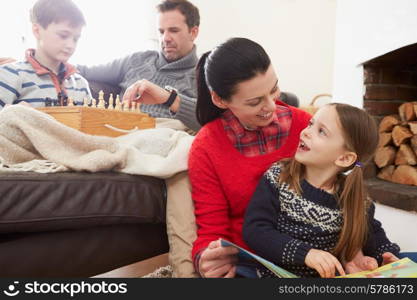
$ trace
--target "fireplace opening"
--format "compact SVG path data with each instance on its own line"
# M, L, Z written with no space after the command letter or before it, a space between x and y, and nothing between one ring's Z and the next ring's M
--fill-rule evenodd
M364 78L364 109L374 116L379 126L380 143L374 160L366 169L366 175L369 195L380 203L411 211L417 211L417 43L397 49L368 61L363 64Z

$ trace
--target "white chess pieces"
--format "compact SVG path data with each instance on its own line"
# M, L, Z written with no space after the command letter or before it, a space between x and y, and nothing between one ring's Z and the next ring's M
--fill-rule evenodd
M76 106L74 104L74 100L72 98L68 98L68 106Z
M96 99L92 98L91 103L91 107L96 107L97 103L96 104Z
M88 102L88 98L86 97L84 97L83 102L83 107L88 107L89 103Z
M100 108L105 108L104 93L101 89L98 94L98 102L97 107Z
M111 92L109 97L108 104L108 109L113 110L114 108L114 102L113 95Z
M120 101L120 97L118 94L116 97L115 108L115 110L117 110L121 111L122 109L121 103Z

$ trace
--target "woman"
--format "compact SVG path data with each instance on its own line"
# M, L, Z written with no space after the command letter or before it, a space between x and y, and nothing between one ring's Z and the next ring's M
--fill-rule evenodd
M197 119L203 127L199 132L192 146L189 158L189 171L198 229L192 252L196 269L202 277L234 277L236 270L234 263L236 250L231 247L220 247L219 238L226 239L243 247L248 248L242 237L242 227L245 210L260 178L273 162L293 156L298 146L300 133L307 125L310 119L309 114L294 107L290 107L279 100L280 94L278 79L270 60L264 49L258 44L250 40L242 38L232 38L201 57L197 67L198 98L197 103Z

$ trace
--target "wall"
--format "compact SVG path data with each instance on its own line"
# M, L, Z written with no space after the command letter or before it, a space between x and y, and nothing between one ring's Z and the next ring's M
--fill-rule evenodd
M103 63L139 50L144 50L155 47L156 28L156 5L159 0L144 0L138 1L126 0L112 1L90 0L73 0L84 14L87 24L84 28L75 53L69 61L75 64L90 64ZM23 59L25 49L36 47L36 42L32 33L29 12L36 0L2 0L3 7L7 7L7 13L1 14L0 25L2 37L2 46L0 50L0 57L13 57L19 59Z
M336 0L259 0L255 1L243 0L212 1L202 0L190 0L200 9L201 19L200 35L197 41L199 54L211 49L216 45L228 38L238 36L250 38L261 44L271 57L279 78L281 90L295 92L302 102L307 103L316 95L320 93L330 93L332 89L333 71L334 36L336 5Z
M14 1L10 0L7 2L2 2L2 13L0 19L1 36L2 42L0 52L0 57L13 57L19 59L23 59L26 46L26 37L31 34L30 25L29 27L30 22L29 9L35 0L24 0ZM7 13L3 8L3 7L7 7Z
M129 0L110 1L94 0L73 0L83 12L86 19L87 25L83 30L82 36L78 44L77 50L70 60L75 63L91 65L109 62L116 58L123 57L133 52L146 50L154 47L152 38L156 37L156 19L155 15L156 11L155 6L158 1L154 0L143 0L139 1Z
M251 38L263 45L271 57L279 77L281 89L297 94L302 102L307 103L318 93L330 93L332 89L333 71L334 31L336 8L336 0L260 0L256 1L244 0L190 0L200 8L202 22L200 35L197 41L199 55L230 37L239 36ZM109 9L110 3L94 0L85 1L75 0L86 16L87 24L71 62L91 65L96 63L105 62L133 51L153 47L157 35L156 26L155 7L159 0L136 1L128 0L120 0L118 5ZM30 31L28 11L34 0L10 1L10 12L0 20L2 27L14 28L6 33L7 44L2 46L0 57L9 56L21 58L26 47L34 47L34 42ZM30 39L24 44L20 40L24 34ZM123 27L123 34L112 34L118 31Z
M357 106L362 107L363 103L363 71L361 64L371 59L401 47L417 42L417 1L413 0L337 0L335 52L334 71L334 84L333 91L334 99L343 102L350 103Z
M388 238L393 242L397 243L400 247L402 252L417 252L417 241L415 238L411 238L409 234L414 234L410 230L415 230L417 223L417 212L411 212L398 209L377 203L375 213L375 218L381 222L382 226L385 231Z

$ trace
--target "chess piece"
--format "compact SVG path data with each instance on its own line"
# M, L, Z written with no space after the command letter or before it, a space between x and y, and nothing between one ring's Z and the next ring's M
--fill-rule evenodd
M114 102L113 95L114 94L110 93L108 104L108 109L113 110L114 108Z
M74 104L74 100L71 98L69 98L68 101L68 106L76 106Z
M116 99L115 110L117 110L121 111L122 109L121 103L120 100L120 96L118 95L117 94Z
M130 112L134 112L136 109L137 104L136 103L132 103L130 108L129 109Z
M97 104L96 101L97 103L96 99L92 98L91 103L91 107L96 107Z
M88 107L89 103L88 102L88 98L86 97L84 97L83 102L83 107Z
M100 90L98 96L98 102L97 107L100 108L105 108L104 93L102 90Z

